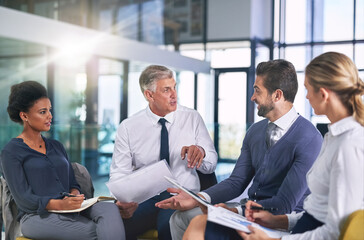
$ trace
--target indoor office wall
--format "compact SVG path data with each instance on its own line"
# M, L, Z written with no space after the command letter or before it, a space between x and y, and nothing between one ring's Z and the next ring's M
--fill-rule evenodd
M234 39L250 39L251 21L251 0L231 0L227 1L213 0L208 0L208 10L207 14L208 18L207 25L207 39L211 41L211 40Z
M251 39L255 38L264 39L270 39L272 36L272 23L271 19L272 15L272 1L268 0L231 0L227 1L213 0L207 0L207 41L214 41L221 40L225 41L228 39L232 40Z

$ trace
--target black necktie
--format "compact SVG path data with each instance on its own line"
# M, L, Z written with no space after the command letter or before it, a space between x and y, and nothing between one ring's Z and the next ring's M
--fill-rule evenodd
M161 130L161 139L160 154L160 158L161 160L165 159L169 165L169 148L168 133L167 129L165 125L166 119L162 118L160 118L159 121L162 127Z

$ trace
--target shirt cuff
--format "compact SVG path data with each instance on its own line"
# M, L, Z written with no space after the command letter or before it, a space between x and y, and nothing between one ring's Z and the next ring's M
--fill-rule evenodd
M239 215L243 215L243 210L241 206L242 205L234 207L237 209Z
M204 149L205 148L200 147L202 146L196 145L199 150L203 153L203 158L207 157L206 156L206 153Z
M211 198L207 193L203 192L199 192L198 194L202 195L205 199L207 202L211 203Z
M299 213L293 212L289 214L286 214L286 215L288 219L288 231L291 231L297 223L297 222L302 216L304 212L304 211Z

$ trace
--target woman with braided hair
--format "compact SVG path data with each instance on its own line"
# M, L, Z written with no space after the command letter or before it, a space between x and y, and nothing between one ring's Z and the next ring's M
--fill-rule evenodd
M304 212L281 215L273 215L266 211L250 209L254 206L260 206L257 202L247 201L245 215L249 220L270 228L286 229L292 232L281 239L307 240L328 239L338 239L342 228L348 216L355 211L364 208L364 105L362 97L364 93L364 82L359 78L357 68L351 60L343 54L334 52L327 52L317 57L310 62L305 71L305 85L307 92L307 97L316 115L326 115L330 121L329 131L325 136L319 156L306 175L308 186L311 191L304 203ZM206 224L206 216L200 215L192 220L184 235L184 239L204 239L204 231ZM251 233L238 232L240 236L246 240L271 239L262 231L250 226Z
M348 216L353 212L364 207L364 106L362 97L364 93L364 84L358 75L358 71L352 60L343 54L334 52L327 52L313 59L306 68L305 75L305 86L307 90L307 97L316 115L326 115L330 121L329 131L325 136L321 151L316 161L307 175L307 180L311 193L305 200L304 204L305 214L297 214L274 216L264 211L249 210L250 206L257 205L251 201L248 205L247 215L248 219L269 227L278 228L293 228L291 235L283 237L282 239L338 239L342 227ZM253 230L253 234L240 233L244 239L270 239L261 232Z

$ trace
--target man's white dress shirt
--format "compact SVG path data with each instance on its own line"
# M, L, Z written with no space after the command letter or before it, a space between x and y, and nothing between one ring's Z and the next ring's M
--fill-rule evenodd
M200 182L195 168L193 169L187 167L187 156L183 161L181 157L181 150L183 146L197 145L203 148L205 152L205 157L202 164L198 170L203 173L211 173L215 171L217 160L217 155L213 143L202 118L197 111L180 105L178 105L176 111L172 112L165 116L169 139L169 148L170 158L169 162L172 173L178 182L185 187L193 191L200 191ZM133 171L142 167L156 162L160 160L160 148L161 126L158 122L161 117L154 114L149 107L124 120L118 127L112 159L112 163L110 167L110 181L124 176L129 174Z
M359 124L353 117L347 117L333 124L329 125L329 131L325 136L321 151L317 159L310 170L307 174L307 181L311 193L306 199L304 203L304 209L318 220L325 224L317 228L315 230L306 232L302 234L296 234L283 237L282 239L309 239L313 240L320 239L338 239L342 227L347 217L356 210L364 208L364 127ZM302 214L288 214L289 228L293 227Z

